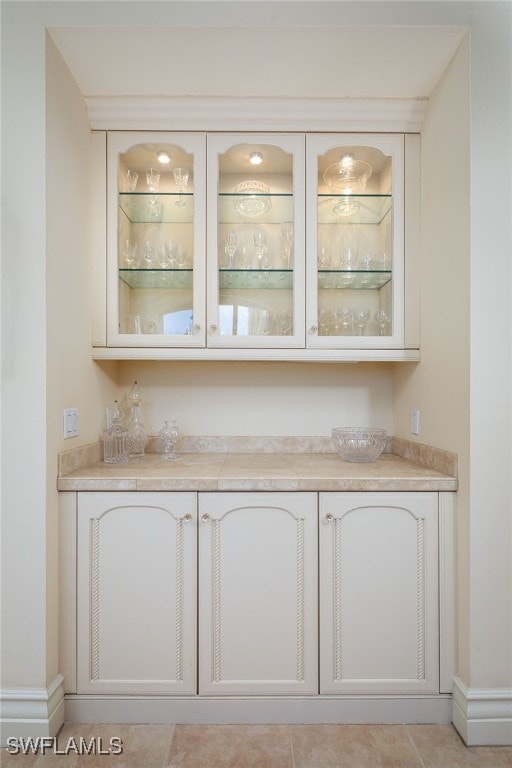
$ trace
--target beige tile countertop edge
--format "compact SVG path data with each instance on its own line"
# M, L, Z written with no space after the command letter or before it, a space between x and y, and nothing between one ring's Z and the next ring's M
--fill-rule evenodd
M58 478L57 486L60 491L136 490L141 491L348 491L453 491L457 489L457 480L455 476L422 466L406 458L389 453L383 454L374 462L361 464L344 462L334 453L278 453L271 456L267 453L234 454L230 453L184 453L174 462L163 461L158 454L147 454L141 459L118 465L109 465L99 461L82 469L78 469Z

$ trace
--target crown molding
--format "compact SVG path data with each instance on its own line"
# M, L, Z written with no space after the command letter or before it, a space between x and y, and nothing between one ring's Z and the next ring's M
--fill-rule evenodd
M361 98L310 98L180 97L87 97L85 101L92 130L147 130L252 131L256 130L277 131L341 131L420 132L422 126L427 103L427 99Z

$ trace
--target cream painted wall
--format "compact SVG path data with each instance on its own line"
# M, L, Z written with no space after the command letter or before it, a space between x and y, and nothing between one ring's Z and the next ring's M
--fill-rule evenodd
M469 454L470 404L469 395L470 307L469 299L470 257L470 86L469 75L470 45L468 37L461 46L429 99L422 133L421 148L422 247L421 252L421 361L418 365L395 366L395 435L456 452L459 458L458 531L460 649L459 661L461 674L468 680L468 567L468 523L470 458ZM413 409L420 409L420 434L417 438L410 434L410 414Z
M57 585L58 497L55 484L58 451L97 440L101 433L103 404L114 396L116 363L100 367L91 363L90 330L91 285L89 250L89 216L90 130L83 98L65 63L51 38L47 37L46 60L46 223L46 312L47 366L46 372L47 458L46 464L47 482L46 506L47 526L47 585ZM47 600L47 683L58 671L57 619L58 615L57 590L49 589ZM62 410L66 407L79 407L79 437L63 440Z
M471 98L471 189L470 378L470 479L469 562L469 647L470 683L472 687L512 687L512 323L512 142L512 4L506 2L493 4L477 3L473 13Z
M177 418L185 434L196 435L329 435L331 427L341 425L367 425L383 427L392 432L393 371L391 366L371 364L313 365L296 363L194 363L124 362L119 367L119 399L126 406L126 395L136 378L141 387L145 398L142 408L145 423L151 433L156 434L163 424L164 419Z

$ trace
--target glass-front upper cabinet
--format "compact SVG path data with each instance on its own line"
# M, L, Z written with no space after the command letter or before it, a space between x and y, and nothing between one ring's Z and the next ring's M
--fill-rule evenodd
M107 342L110 346L179 347L199 347L205 345L205 172L206 134L146 133L108 132L107 196L108 220L118 225L109 227L107 249Z
M307 177L309 181L307 204L307 346L311 348L377 348L402 348L404 342L404 136L398 135L313 134L307 137Z
M304 166L304 134L268 134L208 135L208 209L209 213L208 252L209 265L207 343L208 347L267 348L304 346L305 327L304 306L304 211L305 189Z

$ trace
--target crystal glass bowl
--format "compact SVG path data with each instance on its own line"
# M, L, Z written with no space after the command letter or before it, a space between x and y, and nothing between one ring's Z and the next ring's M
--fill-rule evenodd
M367 182L372 173L372 169L370 165L364 161L354 160L348 165L344 165L343 159L338 162L331 165L326 169L323 175L323 179L333 193L348 194L360 194L364 192L366 188Z
M370 462L375 460L382 452L386 444L387 434L386 429L361 427L355 427L353 428L333 428L331 432L334 444L338 452L343 459L350 462Z
M267 212L272 206L271 200L269 196L270 188L264 183L255 180L251 180L240 183L236 186L234 191L239 197L235 198L235 210L243 215L250 217L255 217Z

